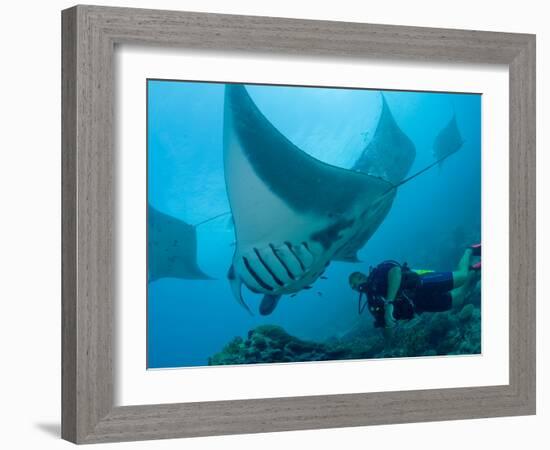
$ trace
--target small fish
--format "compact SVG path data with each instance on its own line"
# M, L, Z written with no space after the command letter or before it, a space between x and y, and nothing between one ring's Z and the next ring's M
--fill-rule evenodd
M298 294L295 293L293 294L291 294L290 297L294 297Z
M324 295L320 292L317 292L318 297L319 296L320 296Z
M308 285L306 286L304 286L303 289L309 289L307 290L312 289L312 286Z
M320 279L326 280L329 278L326 276L321 276Z

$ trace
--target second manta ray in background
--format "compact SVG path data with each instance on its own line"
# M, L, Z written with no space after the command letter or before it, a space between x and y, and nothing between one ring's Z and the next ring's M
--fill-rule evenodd
M447 157L456 152L464 145L464 141L459 131L455 112L447 125L442 129L436 137L433 148L433 153L440 166Z
M196 226L187 223L173 216L161 212L152 206L148 204L148 221L149 225L148 232L148 281L152 282L164 278L172 278L202 280L208 280L212 278L202 271L197 262L197 237Z
M396 193L395 184L399 179L388 181L368 171L368 165L360 165L349 170L327 164L312 157L298 148L276 129L257 108L243 85L226 85L224 119L224 170L228 194L235 227L236 246L228 276L234 297L250 312L242 296L242 283L253 292L264 294L260 307L260 314L271 314L282 295L292 294L307 288L321 275L331 260L356 261L356 253L370 238L389 212ZM379 147L376 135L399 142L401 148L387 148L388 154L398 161L408 161L399 176L404 177L414 159L414 145L396 125L384 99L383 110L372 144ZM388 159L382 170L390 170Z

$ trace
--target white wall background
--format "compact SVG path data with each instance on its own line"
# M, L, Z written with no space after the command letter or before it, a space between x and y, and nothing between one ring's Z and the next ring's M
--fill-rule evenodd
M0 274L2 307L0 311L0 414L1 418L0 447L5 448L67 448L71 445L59 439L60 395L60 10L73 5L71 1L51 0L47 1L7 2L3 5L0 26L2 69L0 73L0 127L1 135L0 178ZM537 33L538 167L538 240L539 244L538 323L538 416L476 420L268 434L120 444L117 448L180 448L185 445L189 449L232 448L247 449L287 447L332 448L344 446L368 448L384 445L388 448L457 449L490 447L502 449L547 448L549 438L544 425L549 422L550 397L545 378L549 356L545 340L549 337L544 325L550 317L543 301L549 293L543 278L550 265L542 259L549 242L542 230L548 229L548 202L543 198L550 181L542 179L549 162L542 150L548 143L546 125L550 119L546 102L549 101L547 60L549 53L546 44L550 37L544 2L529 0L515 2L464 0L452 2L395 0L364 2L341 0L334 2L278 0L186 0L128 1L102 1L100 4L110 5L319 19Z

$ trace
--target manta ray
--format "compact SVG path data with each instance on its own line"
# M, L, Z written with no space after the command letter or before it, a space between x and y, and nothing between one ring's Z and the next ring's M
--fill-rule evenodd
M176 218L161 212L149 205L148 210L148 281L154 281L161 278L204 279L212 279L199 268L197 261L197 248L196 227Z
M395 120L387 103L385 96L381 93L382 103L382 107L379 120L373 137L360 155L351 169L378 176L392 183L396 184L400 183L409 171L414 161L416 155L416 151L414 145L407 135L400 129Z
M440 166L446 158L460 149L465 142L462 137L459 130L456 118L456 114L455 112L447 124L438 134L435 139L433 147L433 153L436 160Z
M242 290L243 283L250 291L263 295L259 312L265 316L273 311L281 297L309 288L322 274L331 261L357 261L357 251L364 246L388 214L396 194L396 186L407 173L415 157L415 147L408 137L398 128L384 98L380 118L375 134L352 169L333 166L312 157L300 149L275 128L253 102L244 85L228 83L225 90L223 143L225 178L236 238L235 250L228 276L233 295L246 310L251 312L243 297Z
M455 114L435 138L433 149L436 161L404 180L414 161L416 152L413 143L398 126L383 94L381 112L374 135L350 170L336 167L317 160L298 148L276 129L257 108L243 85L227 85L225 95L224 118L224 171L231 210L193 225L148 206L148 281L164 278L212 280L197 264L197 226L230 213L228 222L235 231L235 251L228 275L233 295L247 311L251 312L242 297L242 284L253 292L264 294L260 307L261 314L271 314L283 294L293 296L302 289L308 289L332 261L358 262L357 251L364 246L385 218L390 209L398 187L438 164L461 148L463 144Z

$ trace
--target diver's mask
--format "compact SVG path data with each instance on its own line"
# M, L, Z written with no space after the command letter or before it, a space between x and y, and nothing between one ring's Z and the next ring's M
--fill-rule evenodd
M361 288L367 284L369 280L369 276L366 275L360 272L354 272L349 276L348 280L349 284L352 289L356 291L361 292L361 291L366 292L364 288L363 289ZM372 272L372 267L371 270Z

